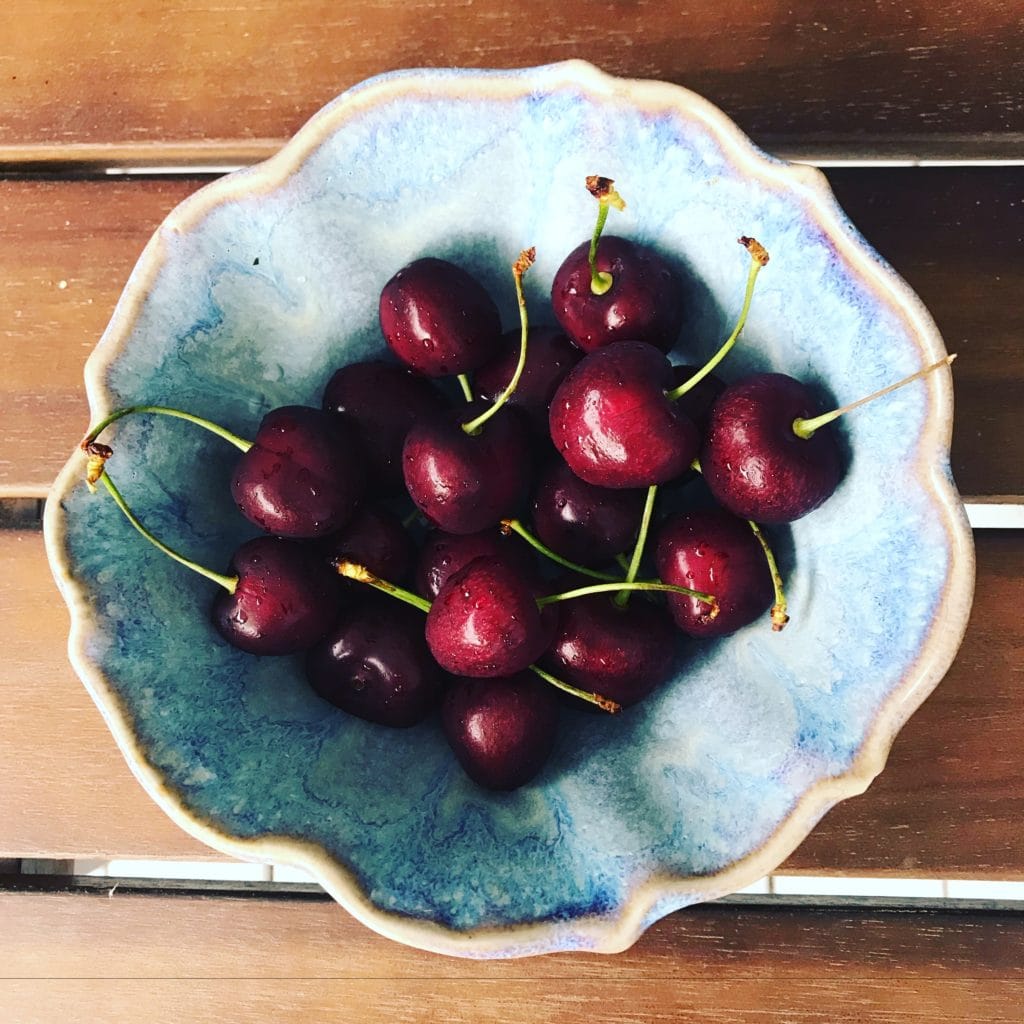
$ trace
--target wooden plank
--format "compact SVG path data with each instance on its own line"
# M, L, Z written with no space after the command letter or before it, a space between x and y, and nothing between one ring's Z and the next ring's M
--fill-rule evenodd
M85 181L0 181L0 291L11 314L0 327L0 435L7 441L0 452L0 496L41 496L85 429L87 415L81 374L84 361L102 331L138 253L165 213L203 183L201 178ZM998 298L1024 292L1021 201L1024 194L1024 168L995 168L848 170L830 172L841 202L869 239L909 280L933 312L950 348L962 353L956 367L957 429L954 442L954 471L963 494L1021 496L1024 443L1016 413L1024 404L1024 311L1020 303Z
M283 1022L334 1019L339 1010L360 1020L448 1021L696 1021L720 1023L741 1020L828 1022L955 1021L1019 1021L1024 943L1024 917L1015 914L938 912L892 913L707 906L676 914L658 923L630 950L611 958L563 954L517 961L468 961L427 954L382 939L328 902L123 895L0 893L0 959L4 976L20 982L0 984L0 997L14 1020L41 1024L66 1020L231 1022L258 1017Z
M888 767L867 793L834 809L780 871L834 874L1024 879L1024 849L1020 841L1020 823L1024 818L1024 782L1019 769L1019 752L1024 744L1024 716L1020 706L1024 669L1020 654L1024 641L1024 533L985 530L977 535L979 582L973 615L962 651L948 676L898 736ZM0 619L6 627L4 670L0 675L0 764L7 766L0 794L0 857L202 857L205 849L170 823L131 778L89 697L64 661L66 615L49 578L38 533L0 531L0 563L7 568L0 584Z
M0 14L0 161L156 162L190 156L214 162L263 156L337 93L373 74L396 68L424 66L520 67L581 56L616 74L681 82L710 97L761 141L794 140L850 153L897 145L922 155L936 152L1002 153L1001 136L1024 133L1019 99L1021 6L1006 0L978 0L965 18L959 0L911 0L897 5L855 0L840 7L795 5L783 0L672 0L644 0L592 10L534 0L512 6L498 0L412 0L399 6L387 0L296 0L288 5L136 2L128 7L115 0L7 0Z

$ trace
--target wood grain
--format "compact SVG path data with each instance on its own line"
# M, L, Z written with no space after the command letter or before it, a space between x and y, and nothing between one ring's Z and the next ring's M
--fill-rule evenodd
M580 56L622 76L658 78L687 85L717 103L760 142L841 153L885 152L1002 154L1024 134L1019 82L1024 66L1019 45L1022 12L1015 0L976 0L966 17L960 0L914 0L892 5L859 0L833 7L776 0L622 0L589 8L531 0L514 5L498 0L412 0L398 5L387 0L296 0L284 5L102 0L7 0L0 11L0 162L156 162L169 160L246 161L266 155L335 94L377 72L419 66L521 67Z
M83 181L0 181L0 293L10 314L0 326L0 435L7 441L0 452L0 497L42 496L86 427L87 411L81 377L84 361L102 332L131 269L146 240L170 209L202 184L202 178ZM932 311L951 349L962 353L955 369L957 419L953 453L954 472L962 492L971 495L1024 495L1024 440L1017 411L1024 405L1024 309L1011 297L1024 291L1024 168L901 169L832 171L840 201L861 230L909 281Z
M785 872L1024 879L1024 846L1019 835L1024 816L1024 782L1019 769L1019 752L1024 742L1024 715L1019 704L1024 678L1024 625L1019 610L1024 602L1024 533L984 531L977 535L980 584L966 641L950 673L899 735L887 768L866 794L835 807L781 870ZM4 671L0 679L0 764L7 766L0 794L0 856L47 857L198 857L217 856L171 824L132 779L94 706L65 661L66 613L49 580L39 534L0 530L0 565L7 567L0 586L0 620L7 626Z
M936 1021L1018 1021L1024 959L1024 919L1020 915L973 912L880 913L707 905L670 916L654 926L633 948L613 958L567 954L505 962L464 961L427 954L381 939L329 902L124 895L0 893L0 972L20 983L0 982L0 998L18 1022L93 1021L237 1021L256 1017L284 1022L330 1019L425 1021L711 1021L755 1020L825 1022Z

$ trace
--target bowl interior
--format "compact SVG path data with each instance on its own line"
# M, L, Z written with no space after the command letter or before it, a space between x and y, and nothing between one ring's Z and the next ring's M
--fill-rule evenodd
M942 434L925 428L940 406L934 381L912 385L840 424L849 466L836 497L790 529L773 531L787 576L792 623L774 635L766 619L724 641L688 645L672 683L647 702L616 719L567 711L554 758L536 783L510 795L486 794L464 779L434 722L396 733L348 717L317 699L304 683L300 659L256 659L228 648L207 624L213 586L170 563L138 538L110 501L69 484L59 502L67 567L82 588L81 658L95 668L108 716L123 716L137 756L158 773L185 818L228 840L278 835L321 848L380 911L462 932L616 915L652 876L688 880L655 907L652 917L708 894L707 880L764 847L814 784L846 774L926 641L950 574L949 524L938 514L926 473L946 465ZM824 406L854 399L923 364L922 341L892 295L852 262L821 225L818 190L799 177L750 174L710 122L679 108L638 107L617 93L506 77L517 87L399 91L382 102L341 101L328 110L295 166L258 168L213 186L168 219L130 286L142 297L108 334L92 398L102 408L145 402L185 407L251 436L264 412L278 404L318 404L324 383L339 365L384 352L376 313L379 289L400 266L423 254L451 258L479 275L499 304L507 328L518 324L510 267L521 247L538 247L526 294L533 323L552 322L546 293L561 258L589 234L594 210L582 180L592 172L614 177L629 205L607 230L653 244L674 261L689 283L690 315L675 357L698 363L718 345L739 309L748 262L737 236L754 235L771 251L742 341L722 371L727 380L766 367L802 378L818 389ZM110 471L145 522L165 540L217 568L250 531L227 493L234 451L184 423L133 418L110 432L117 452Z

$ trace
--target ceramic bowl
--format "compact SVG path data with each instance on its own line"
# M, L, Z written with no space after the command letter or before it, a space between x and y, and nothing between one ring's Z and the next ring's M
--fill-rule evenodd
M46 537L53 569L72 613L71 658L140 782L184 829L228 855L303 867L365 924L402 942L454 955L507 957L561 950L622 950L663 914L742 888L779 865L834 802L862 791L881 769L896 731L947 670L965 628L973 584L972 539L947 467L952 415L950 374L944 370L840 424L848 465L842 485L827 505L776 535L788 578L792 624L776 635L764 620L723 641L690 646L670 684L621 718L567 712L554 756L536 782L505 796L481 791L454 764L435 721L397 733L347 717L310 693L297 660L249 657L226 646L207 625L213 585L165 560L135 534L109 499L86 491L80 454L71 457L47 504ZM93 420L118 406L143 402L181 406L249 434L271 406L317 403L334 367L384 351L376 318L379 289L400 266L425 253L451 258L475 271L499 302L506 327L518 322L508 266L522 247L538 247L526 297L539 323L556 266L591 230L594 207L582 184L587 173L614 177L629 205L609 229L657 246L692 280L688 321L676 356L697 363L716 347L740 303L748 263L736 237L753 234L771 250L744 337L724 376L770 367L806 379L828 403L853 400L946 354L934 324L917 298L849 224L818 171L766 157L706 100L671 84L614 79L581 62L518 71L408 70L369 80L323 108L273 159L213 182L176 208L147 245L85 373ZM157 535L217 568L249 530L232 507L227 485L235 450L185 423L135 416L111 428L120 487Z

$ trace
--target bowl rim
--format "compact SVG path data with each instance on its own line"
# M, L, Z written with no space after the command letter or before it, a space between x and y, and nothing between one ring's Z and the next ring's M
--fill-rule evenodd
M721 871L699 877L654 873L635 884L615 914L463 930L382 909L371 902L353 871L310 840L280 835L243 839L225 833L189 809L152 763L132 730L128 711L104 674L89 658L86 641L95 627L86 586L73 576L66 551L66 518L61 501L81 480L83 455L76 449L52 486L44 515L44 537L49 564L70 612L69 658L104 718L132 772L156 803L185 831L216 850L236 858L291 865L307 870L341 906L379 934L424 950L458 956L509 957L552 951L618 952L631 946L653 921L684 903L712 899L745 887L781 865L834 803L863 792L884 766L896 733L946 673L963 638L973 597L975 570L973 535L947 467L954 406L949 368L929 375L927 417L918 440L915 475L940 516L950 554L948 574L928 633L916 658L881 705L848 772L812 783L762 845ZM738 170L764 183L798 193L807 212L861 280L902 319L927 362L940 360L947 353L934 321L914 292L859 234L839 206L824 175L815 167L784 162L763 152L716 106L683 86L658 81L615 77L584 61L573 60L536 67L506 70L449 68L396 70L361 82L323 107L272 157L204 185L172 210L147 243L84 370L92 423L113 409L105 382L166 259L165 238L186 232L222 203L277 189L329 137L364 110L410 97L513 99L571 88L597 100L616 100L651 113L699 122Z

